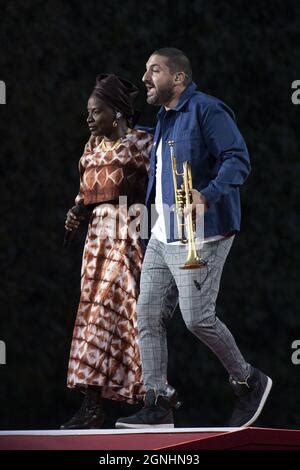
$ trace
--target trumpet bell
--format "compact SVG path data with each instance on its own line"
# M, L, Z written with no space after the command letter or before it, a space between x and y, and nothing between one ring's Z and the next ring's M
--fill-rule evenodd
M187 258L186 263L178 268L182 269L199 269L204 268L207 266L207 262L197 256L195 257Z

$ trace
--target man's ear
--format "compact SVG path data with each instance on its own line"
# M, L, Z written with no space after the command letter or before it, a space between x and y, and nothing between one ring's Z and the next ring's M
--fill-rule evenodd
M185 77L185 74L182 72L178 72L177 74L176 72L175 78L175 82L183 82Z

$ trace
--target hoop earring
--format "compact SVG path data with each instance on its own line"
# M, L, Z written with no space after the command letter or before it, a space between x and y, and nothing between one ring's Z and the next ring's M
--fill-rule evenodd
M117 127L118 125L118 123L115 119L113 122L113 127Z

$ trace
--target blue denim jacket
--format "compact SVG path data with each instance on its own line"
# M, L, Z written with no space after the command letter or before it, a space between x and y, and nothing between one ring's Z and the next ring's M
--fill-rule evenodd
M172 171L169 146L168 141L173 140L178 169L182 172L182 163L187 160L191 163L193 186L206 197L209 207L204 216L204 237L237 232L240 228L240 205L239 186L243 184L250 171L250 165L249 156L245 142L236 125L234 113L226 104L214 97L196 91L196 85L193 81L181 95L176 107L167 111L162 106L158 114L158 120L155 130L153 147L151 152L149 180L146 198L147 204L154 201L157 145L162 138L162 187L163 203L171 207L175 203ZM174 214L170 220L170 235L169 242L176 240L174 230Z

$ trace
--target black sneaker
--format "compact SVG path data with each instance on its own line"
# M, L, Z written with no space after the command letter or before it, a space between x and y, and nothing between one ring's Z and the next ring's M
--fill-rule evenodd
M174 423L172 407L179 407L179 402L174 403L170 398L161 395L157 395L153 389L146 392L144 407L139 411L133 415L128 417L118 419L115 425L116 428L127 428L131 429L148 428L174 428Z
M272 387L272 380L258 369L251 367L251 371L249 376L245 382L239 382L230 377L229 381L237 398L236 405L228 424L229 427L246 427L253 423L257 419L261 412Z

